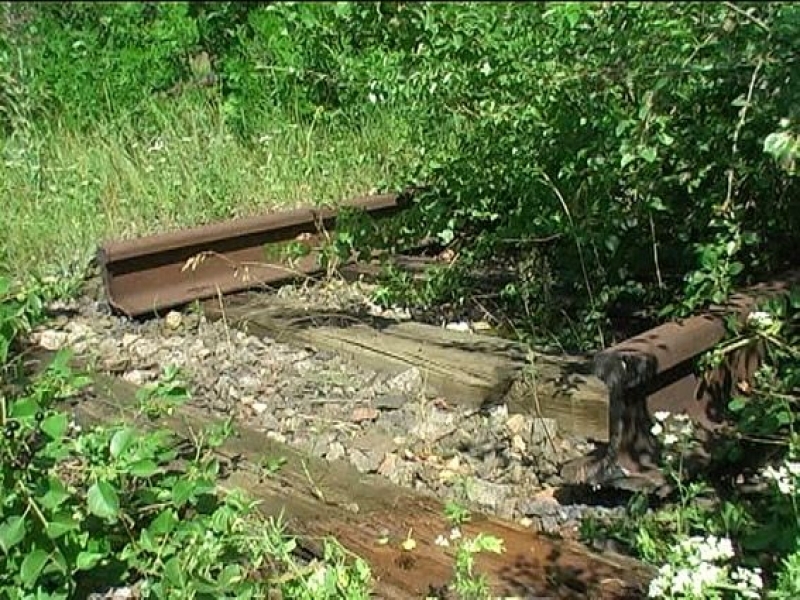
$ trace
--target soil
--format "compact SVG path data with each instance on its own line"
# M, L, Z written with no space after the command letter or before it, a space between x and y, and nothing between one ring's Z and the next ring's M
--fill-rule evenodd
M510 413L502 404L483 414L449 405L447 400L424 395L420 371L413 369L391 377L351 364L334 354L281 343L228 328L223 321L212 322L194 311L171 312L162 319L136 321L111 314L96 281L93 290L74 302L50 307L57 317L32 335L33 342L51 351L67 346L101 372L111 373L138 385L158 380L167 364L178 367L195 405L217 415L230 416L267 436L328 460L346 459L362 472L377 473L398 484L525 524L533 529L575 538L580 519L587 515L620 513L622 507L589 505L585 494L572 503L557 500L561 465L592 450L588 441L560 436L555 421ZM383 311L369 301L370 286L331 280L303 286L286 286L273 293L314 309L366 309L373 314L409 319L409 314L400 310Z

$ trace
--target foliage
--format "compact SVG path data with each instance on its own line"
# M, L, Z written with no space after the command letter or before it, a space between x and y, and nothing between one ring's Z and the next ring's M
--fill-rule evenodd
M179 370L170 364L164 368L161 378L155 383L146 384L137 391L137 398L140 403L140 411L149 417L156 418L164 414L171 415L177 407L183 404L191 398L189 391L181 381Z
M69 353L59 352L43 372L31 378L19 369L9 371L20 337L43 318L46 298L41 288L15 289L4 279L0 308L4 377L0 393L1 458L0 479L0 594L8 598L79 598L115 585L135 584L143 598L263 598L271 588L295 598L366 597L371 574L362 560L351 561L337 545L326 541L324 561L301 567L292 556L297 542L285 534L282 523L258 516L255 503L238 490L224 492L217 487L221 466L213 451L232 433L228 423L197 433L186 448L171 430L155 427L143 433L125 422L84 429L71 422L59 401L73 396L92 381L88 376L71 370ZM166 367L163 381L141 392L142 410L151 419L168 413L189 396L175 369Z
M463 300L471 294L470 270L500 261L517 268L515 281L493 294L532 330L554 332L579 347L605 342L609 312L622 305L666 305L660 315L684 314L709 301L719 301L737 285L783 267L799 229L795 170L798 81L793 75L800 42L800 10L793 4L503 3L259 3L203 2L162 5L116 4L4 5L10 32L19 44L0 47L0 74L11 84L0 100L8 129L19 130L20 122L59 119L81 126L126 115L143 131L158 131L159 117L148 101L171 89L192 97L201 81L209 83L198 96L219 106L224 125L247 143L254 143L272 114L290 114L312 132L323 124L340 123L357 130L377 115L391 115L406 126L405 143L416 152L412 163L381 183L386 187L425 185L411 214L373 236L362 236L363 224L353 221L350 236L335 243L392 249L431 235L457 252L457 265L436 273L416 291L406 279L390 276L379 300L426 304ZM564 327L566 317L581 327Z
M505 551L502 540L495 536L479 533L475 536L470 538L462 537L461 526L468 522L471 517L469 511L455 503L449 503L445 508L445 517L453 527L448 537L441 535L436 540L437 545L447 547L452 541L456 547L454 562L454 576L450 587L462 600L479 600L490 597L490 591L486 577L475 570L475 561L476 555L482 552L488 552L500 554Z
M189 68L188 57L199 42L196 23L188 14L189 3L183 2L160 4L78 2L67 4L39 3L26 25L14 33L22 41L17 59L24 72L16 78L25 89L28 102L37 107L52 101L54 106L53 118L85 127L108 116L117 116L142 109L144 100L155 91L165 91L187 74ZM7 4L3 9L11 15L26 8ZM10 48L0 49L0 54L8 55Z
M741 14L722 4L611 4L529 4L525 8L496 5L481 12L479 51L457 27L458 19L445 6L425 5L426 27L442 41L420 50L415 73L435 74L439 86L402 83L415 89L435 120L448 110L464 123L455 152L450 157L423 158L416 176L430 187L418 204L417 234L431 234L459 249L459 268L524 257L550 239L556 290L590 326L602 321L606 309L623 296L650 302L684 291L681 302L667 310L684 312L708 301L719 301L757 265L759 273L781 266L780 245L797 230L796 185L765 161L761 144L796 99L797 85L791 75L796 54L798 11L792 6L765 5ZM519 280L506 290L506 298L522 300L527 281ZM540 305L533 317L546 324L551 307ZM462 288L450 288L441 293L466 293Z

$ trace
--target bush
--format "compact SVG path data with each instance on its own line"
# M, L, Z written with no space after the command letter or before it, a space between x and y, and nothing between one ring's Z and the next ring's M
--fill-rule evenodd
M496 293L517 314L528 314L528 328L565 332L565 316L580 323L570 341L582 346L605 342L609 311L618 304L667 305L661 314L680 314L724 297L734 286L776 271L786 264L798 239L797 180L762 150L785 151L796 132L799 83L793 73L800 44L800 10L793 4L503 3L205 3L32 5L13 28L20 52L0 48L0 75L15 84L0 96L6 123L58 118L84 126L119 115L140 115L142 132L158 126L147 100L199 78L213 83L207 96L220 104L227 126L245 141L257 138L272 115L283 114L308 125L326 120L357 129L375 113L389 113L408 124L408 144L416 149L416 161L384 186L398 189L408 184L426 185L413 214L404 217L395 231L384 230L372 243L387 246L432 234L458 252L460 262L419 292L382 292L383 299L463 300L470 292L469 269L498 261L517 266L517 280ZM8 14L24 10L6 4Z

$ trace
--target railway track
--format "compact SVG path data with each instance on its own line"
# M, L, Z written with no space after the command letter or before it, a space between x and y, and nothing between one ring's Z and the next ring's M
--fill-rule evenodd
M731 355L726 363L712 372L696 373L696 360L726 336L725 320L731 316L743 321L761 299L785 293L800 282L800 271L790 272L775 282L758 285L732 297L728 303L683 321L667 323L596 354L588 366L594 375L571 380L571 393L546 392L545 408L566 425L581 423L581 434L591 433L604 443L597 452L565 467L562 474L569 483L642 488L660 484L660 474L656 466L657 442L650 432L654 412L688 413L698 425L705 442L713 443L715 432L723 425L718 408L739 381L748 381L761 361L760 348L743 348ZM102 246L98 252L106 296L113 309L135 318L155 315L191 302L240 292L265 284L278 285L319 271L320 244L335 227L338 211L326 209L303 209ZM444 582L447 562L429 545L412 561L414 577L409 577L408 563L397 549L375 549L372 538L380 522L397 524L396 536L413 529L431 538L441 526L441 505L398 488L383 489L385 482L354 483L337 488L342 497L366 505L383 498L374 510L352 514L318 506L298 489L264 489L242 474L238 481L269 500L266 506L296 506L295 530L307 536L333 532L349 548L361 554L378 569L386 598L423 594ZM641 598L650 571L631 560L594 554L579 546L543 539L499 519L485 518L475 524L504 538L509 549L505 555L482 561L496 592L555 598ZM435 333L427 332L410 347L407 332L364 331L359 338L328 328L322 338L297 333L293 339L306 343L323 339L336 351L347 345L367 349L352 356L357 361L367 355L380 362L438 364L439 379L454 401L468 396L480 401L501 383L476 367L460 380L449 364L464 364L463 346L477 341L459 342L462 354L450 361ZM394 215L405 208L409 195L360 198L348 204L379 218ZM519 348L494 353L490 362L499 369L519 370ZM270 333L292 329L274 310L266 317L256 323ZM564 362L545 360L556 382L558 369L565 369L562 380L570 379L576 359ZM280 249L298 241L307 248L302 257L288 264ZM308 524L307 515L325 514L323 531ZM259 442L255 432L246 435L253 447L239 447L239 453L252 453ZM88 408L87 419L102 419L107 408ZM252 313L240 310L238 324L253 323ZM126 394L113 396L118 405L124 406ZM352 481L354 476L341 473L341 481ZM334 467L322 463L316 468L331 471ZM394 351L377 350L395 343Z

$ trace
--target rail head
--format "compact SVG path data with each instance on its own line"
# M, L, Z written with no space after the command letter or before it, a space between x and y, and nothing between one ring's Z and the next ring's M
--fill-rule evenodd
M755 285L742 292L733 294L725 304L712 306L699 315L665 323L596 354L593 363L595 375L609 386L619 384L626 388L634 388L648 384L656 377L700 356L710 350L726 337L726 319L731 316L743 324L750 313L761 301L787 293L794 286L800 285L800 268L784 273L778 280Z
M406 208L412 198L412 190L398 194L387 194L357 198L341 205L339 209L307 207L244 219L239 219L125 241L107 243L98 248L97 257L108 302L113 309L130 317L142 317L217 295L241 291L258 286L281 284L320 271L319 248L325 233L334 229L341 209L360 209L375 218L392 216ZM306 247L298 258L287 252L289 245L299 241Z

